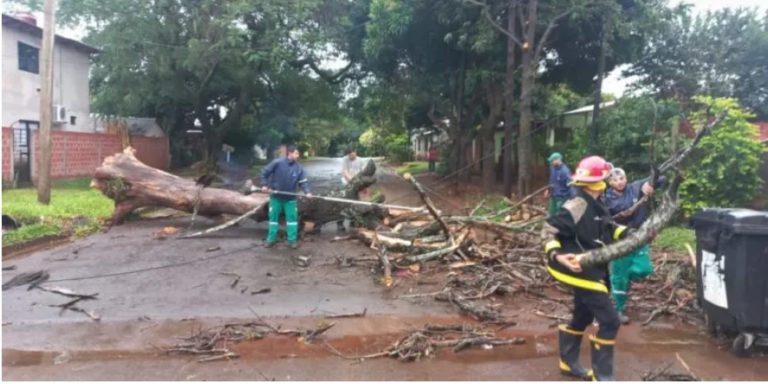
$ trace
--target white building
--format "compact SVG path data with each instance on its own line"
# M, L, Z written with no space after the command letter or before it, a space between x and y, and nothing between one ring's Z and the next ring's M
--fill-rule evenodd
M440 147L449 141L449 136L443 129L432 127L423 127L412 130L410 139L412 151L416 159L426 159L430 147L434 145Z
M42 30L31 15L10 16L2 14L2 93L2 126L16 128L25 126L32 129L37 128L40 118L39 112L41 75L40 52L42 45ZM54 66L53 95L55 129L69 131L94 132L94 125L90 122L89 77L90 54L97 53L97 49L81 42L57 35L55 38L53 62Z

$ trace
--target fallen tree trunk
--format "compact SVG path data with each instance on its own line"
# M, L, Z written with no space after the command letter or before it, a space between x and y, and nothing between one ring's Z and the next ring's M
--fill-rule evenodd
M242 215L250 211L255 210L251 218L257 221L267 220L269 195L262 194L244 195L237 191L215 188L202 188L193 181L153 168L141 162L135 157L133 148L128 147L123 152L107 157L95 173L90 187L98 189L115 202L115 207L111 220L112 225L121 223L126 215L141 207L166 207L192 213L196 208L199 215L210 217L217 217L223 214ZM346 203L299 197L299 211L302 219L318 223L324 223L343 219L349 217L382 219L386 213L384 209L367 206L351 206ZM357 198L359 191L372 185L376 180L374 176L376 169L374 162L370 160L365 168L351 181L344 192L345 197Z

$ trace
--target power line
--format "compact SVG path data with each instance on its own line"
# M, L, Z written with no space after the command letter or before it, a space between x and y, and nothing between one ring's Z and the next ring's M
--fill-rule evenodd
M59 279L47 280L47 282L56 282L75 281L90 280L94 279L128 275L151 271L172 268L182 266L204 261L212 260L228 256L232 256L244 251L250 251L254 248L250 246L246 248L237 249L222 253L186 261L157 266L119 272L95 275L79 277Z

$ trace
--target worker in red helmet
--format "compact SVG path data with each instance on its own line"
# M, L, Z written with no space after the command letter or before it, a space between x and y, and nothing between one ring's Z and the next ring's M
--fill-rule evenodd
M584 266L580 265L577 255L593 249L599 248L625 237L627 227L615 223L605 205L600 199L607 185L605 181L612 169L612 165L599 156L590 156L580 161L572 179L572 185L577 188L575 196L566 201L558 212L547 219L543 229L544 245L548 260L547 270L555 280L572 287L574 295L574 309L570 323L559 327L560 370L562 374L587 379L594 379L604 381L613 380L613 354L615 341L620 325L619 317L611 300L607 283L609 277L607 264ZM579 354L582 337L586 329L595 319L600 326L595 336L591 336L592 370L588 371L579 363Z

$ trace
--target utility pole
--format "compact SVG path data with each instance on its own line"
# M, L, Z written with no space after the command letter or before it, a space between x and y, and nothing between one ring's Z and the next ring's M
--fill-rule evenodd
M50 203L51 150L51 138L53 99L53 59L55 14L56 0L45 0L44 9L44 23L42 41L42 48L39 56L41 71L40 77L41 81L40 114L39 139L40 155L38 166L38 182L37 186L38 202L46 205Z

